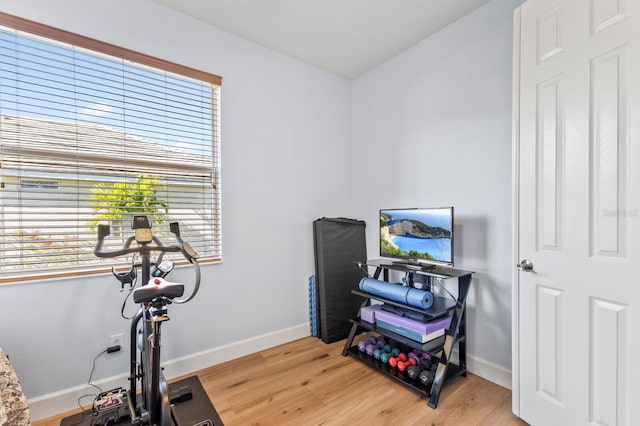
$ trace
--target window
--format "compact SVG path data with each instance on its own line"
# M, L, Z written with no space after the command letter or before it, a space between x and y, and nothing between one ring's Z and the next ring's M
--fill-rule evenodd
M129 233L133 214L147 214L151 220L155 234L166 244L175 241L168 229L169 222L179 221L183 238L191 243L205 259L219 260L221 256L219 122L219 92L222 78L8 15L0 13L0 227L0 282L25 277L74 273L103 269L107 261L93 256L98 222L111 224L110 248L119 248Z

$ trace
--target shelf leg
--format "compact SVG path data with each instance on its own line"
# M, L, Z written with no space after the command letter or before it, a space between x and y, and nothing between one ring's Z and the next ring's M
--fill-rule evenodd
M448 329L443 350L443 355L439 364L438 364L428 403L430 407L435 409L437 406L442 385L446 379L447 372L455 341L457 337L464 336L466 329L464 322L464 315L466 307L466 299L471 281L471 274L458 277L458 306L455 308L450 327ZM460 367L465 369L463 375L466 376L466 342L458 342Z
M448 365L448 361L446 364L440 363L437 368L432 386L431 391L429 398L428 404L431 408L435 409L437 406L442 385L443 385L446 377L446 373Z
M342 356L347 356L348 352L348 350L351 346L355 337L356 331L357 333L358 326L357 324L353 324L349 334L342 352Z
M458 352L459 366L462 370L462 376L467 377L466 351L466 339L458 343ZM466 336L466 331L465 320L466 316L463 311L463 314L461 320L461 324L459 330L459 336Z
M348 354L348 349L351 347L356 334L359 327L357 324L353 324L350 331L346 341L342 352L342 356L347 356ZM366 298L363 302L360 307L360 309L369 305L370 303L370 299Z

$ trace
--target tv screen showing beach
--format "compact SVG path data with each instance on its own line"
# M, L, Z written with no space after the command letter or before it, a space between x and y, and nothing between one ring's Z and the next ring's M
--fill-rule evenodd
M439 262L453 264L452 251L453 207L444 208L412 209L396 209L380 210L380 256L394 257L406 259Z

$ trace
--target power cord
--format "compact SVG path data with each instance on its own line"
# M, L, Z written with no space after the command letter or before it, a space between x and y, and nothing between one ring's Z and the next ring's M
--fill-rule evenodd
M366 266L363 267L363 262L357 262L357 267L363 271L364 271L368 278L372 278L372 276L370 275Z
M80 417L78 421L69 426L76 426L82 424L86 415L91 411L84 408L81 402L82 399L88 397L93 397L94 402L98 394L86 394L80 396L77 401L77 403L82 412ZM102 389L98 386L91 383L93 374L94 374L97 359L102 355L108 352L110 349L105 349L99 353L95 356L92 363L92 367L87 384L97 389L101 394Z
M442 282L442 278L440 277L436 277L436 281L437 283L451 298L453 300L456 302L456 307L461 307L462 305L457 299L445 286Z

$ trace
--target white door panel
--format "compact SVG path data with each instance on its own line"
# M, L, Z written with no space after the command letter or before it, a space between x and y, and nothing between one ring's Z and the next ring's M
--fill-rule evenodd
M519 272L517 294L517 370L519 415L532 425L640 425L640 416L632 403L640 397L640 377L632 362L640 358L639 334L633 326L640 323L640 278L637 273L640 265L640 137L640 0L529 0L521 6L519 13L519 73L517 130L518 152L518 258L533 261L533 272Z

